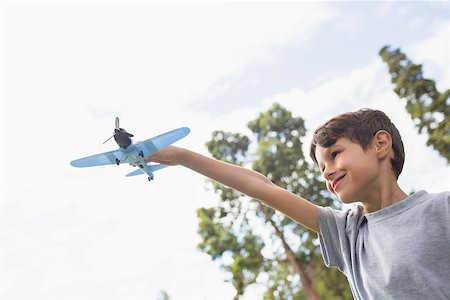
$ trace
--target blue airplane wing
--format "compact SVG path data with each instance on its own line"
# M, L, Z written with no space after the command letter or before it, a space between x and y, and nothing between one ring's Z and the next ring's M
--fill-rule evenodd
M94 155L72 161L70 164L75 167L88 167L105 165L116 164L116 158L119 159L122 157L122 152L119 148L118 150L111 151ZM126 162L128 161L124 161L122 162Z
M182 127L165 133L147 140L134 144L138 151L143 151L144 157L146 157L160 150L181 139L188 135L190 131L190 129L186 127Z

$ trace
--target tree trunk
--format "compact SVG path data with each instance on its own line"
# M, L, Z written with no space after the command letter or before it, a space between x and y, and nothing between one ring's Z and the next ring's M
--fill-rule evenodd
M317 290L314 279L309 275L297 260L294 253L287 243L285 239L283 234L272 219L270 219L270 224L274 227L276 235L279 237L282 242L287 258L289 262L292 266L297 274L299 274L306 297L310 300L318 300L319 298Z

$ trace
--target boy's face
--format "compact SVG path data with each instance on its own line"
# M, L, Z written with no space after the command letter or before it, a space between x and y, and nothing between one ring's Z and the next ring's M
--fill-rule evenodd
M322 173L326 180L326 185L329 191L337 196L343 203L349 203L361 201L367 199L369 191L371 191L376 183L379 172L379 168L377 156L371 144L366 151L358 144L346 138L339 138L333 146L326 148L317 145L315 154Z

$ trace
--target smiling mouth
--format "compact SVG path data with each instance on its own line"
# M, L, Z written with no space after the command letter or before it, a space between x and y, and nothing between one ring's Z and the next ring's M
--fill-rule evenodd
M346 174L344 175L333 182L332 187L335 192L336 190L344 178L345 178Z

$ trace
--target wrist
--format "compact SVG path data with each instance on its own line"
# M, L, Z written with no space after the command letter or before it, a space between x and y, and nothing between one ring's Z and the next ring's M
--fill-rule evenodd
M186 157L188 156L188 152L189 152L187 149L179 147L178 147L174 150L176 150L174 154L174 163L176 164L185 166L186 164Z

